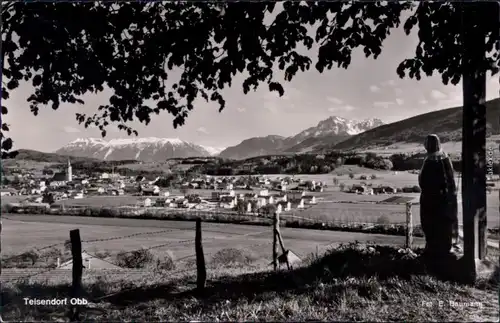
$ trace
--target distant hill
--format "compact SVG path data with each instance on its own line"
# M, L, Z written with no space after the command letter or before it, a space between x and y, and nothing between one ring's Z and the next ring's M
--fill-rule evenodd
M456 107L423 114L393 123L380 126L351 137L343 141L336 144L318 146L315 152L333 149L336 150L356 150L376 147L377 146L388 146L397 143L422 143L426 136L433 133L438 135L442 142L457 141L462 141L462 107ZM500 134L500 98L489 100L486 104L487 110L487 136L496 135Z
M49 153L32 150L24 149L19 149L17 156L13 159L18 160L29 160L38 162L59 163L67 163L69 158L72 162L94 162L98 160L93 158L80 157L76 157L54 153Z
M244 140L239 144L235 146L229 147L224 150L218 155L223 158L234 159L245 159L257 156L279 154L287 146L288 142L286 137L275 135L271 135L264 137L256 137Z
M239 144L235 146L229 147L220 153L220 157L234 159L243 159L260 156L281 154L310 152L320 146L335 144L352 136L384 124L380 119L352 120L333 116L319 122L316 126L308 128L293 136L289 137L285 137L274 135L263 137L256 137L244 140Z

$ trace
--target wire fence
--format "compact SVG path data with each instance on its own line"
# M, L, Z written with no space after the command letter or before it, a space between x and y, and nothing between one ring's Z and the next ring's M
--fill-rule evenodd
M141 247L126 251L120 250L111 255L106 255L103 259L96 255L92 255L94 259L106 267L106 263L110 264L113 270L122 270L124 275L130 271L133 276L135 271L142 270L141 266L146 265L137 262L145 261L161 261L161 256L171 256L171 250L155 255L159 258L147 259L148 252L169 247L183 255L175 259L171 259L176 265L171 268L182 267L179 271L167 270L169 275L175 275L181 273L186 274L196 270L196 268L186 268L186 262L196 257L194 245L195 239L179 239L179 235L184 236L186 231L194 232L193 228L177 228L171 229L142 232L124 235L85 240L81 240L82 250L88 254L86 250L96 244L105 247L107 241L128 241L128 245L139 245L144 241L134 241L134 239L145 237L147 242L148 237L165 235L165 239L171 240L164 243ZM64 272L71 273L66 269L61 269L61 264L56 265L56 259L50 259L50 268L36 267L38 262L47 261L47 257L56 258L64 256L62 249L68 253L71 246L71 240L66 240L60 242L26 250L15 255L1 257L4 269L0 280L4 283L24 281L53 272L54 277ZM204 253L204 257L212 257L218 254L229 259L219 259L228 262L242 260L237 258L246 256L239 254L229 255L219 254L228 250L246 252L250 253L259 247L270 246L273 240L265 236L264 242L248 245L246 237L266 233L264 232L252 232L241 234L236 234L221 230L213 230L209 228L203 231L208 236L203 238L203 243L207 248L208 252ZM127 266L122 263L126 261L127 255L135 255L139 258L134 264L134 259L129 259ZM231 241L236 241L238 245L243 245L240 249L230 247L236 245ZM223 243L213 245L210 243L219 241ZM26 262L31 262L32 266L26 266ZM67 261L65 268L71 269ZM271 247L266 254L271 255ZM93 269L111 269L94 267ZM191 249L192 253L185 255ZM9 273L10 268L15 271ZM67 258L72 258L67 253ZM43 251L47 251L44 257ZM114 258L114 260L106 259L107 258ZM121 257L122 262L118 261Z
M328 203L308 204L301 208L281 212L282 225L296 227L318 225L320 229L326 226L344 228L349 228L354 226L373 229L376 225L376 229L399 226L398 231L408 231L408 224L411 223L411 231L415 225L415 218L407 213L412 211L407 209L409 201L406 205L383 205L369 204L361 205L357 204L347 205L340 203ZM122 258L127 254L131 254L171 247L178 250L183 245L194 243L194 239L180 239L172 237L183 231L193 231L193 228L184 228L180 227L124 235L83 240L80 242L86 247L94 243L104 243L110 241L130 240L158 236L164 234L170 241L152 246L137 248L132 250L118 252ZM59 242L40 247L36 247L18 254L1 258L4 264L12 262L27 262L31 260L33 267L44 251L63 247L68 248L69 240ZM213 215L229 217L235 215L242 216L237 212L220 212L193 210L183 210L184 214L190 213L194 217L210 221ZM203 231L214 235L214 237L204 238L203 243L224 239L228 232L221 230L205 230ZM250 218L265 218L271 220L270 216L260 215L246 216ZM245 236L232 234L229 238L242 240ZM183 256L176 261L184 261L196 255ZM53 262L51 269L58 269ZM17 221L5 216L1 217L5 219ZM246 249L253 250L253 245ZM211 252L207 255L212 255L216 252ZM115 261L114 265L120 265ZM252 231L249 235L256 233ZM123 245L132 245L128 243Z

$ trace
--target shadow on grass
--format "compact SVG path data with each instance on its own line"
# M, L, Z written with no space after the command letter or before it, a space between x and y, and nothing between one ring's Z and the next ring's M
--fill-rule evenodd
M121 307L160 299L179 304L196 299L202 300L202 307L209 307L222 301L226 302L246 300L250 302L256 299L264 300L278 295L292 297L300 295L317 293L319 286L328 285L328 297L338 297L353 289L358 295L369 298L378 293L376 301L390 301L390 295L380 295L380 286L405 285L410 294L413 288L423 292L439 293L436 280L432 278L422 256L422 249L411 252L389 246L363 246L356 243L351 243L332 250L325 255L312 260L310 264L290 271L264 272L250 274L218 276L216 279L207 281L207 285L202 294L196 292L193 277L171 280L167 284L159 279L158 284L124 290L128 287L125 281L120 287L123 291L110 295L110 283L95 282L87 287L84 297L96 303L105 302ZM65 298L69 291L69 286L19 283L14 288L4 286L2 293L3 310L7 310L10 303L18 303L23 297L54 298ZM482 289L493 289L498 286L498 279L482 282ZM494 277L498 278L498 268ZM168 273L164 278L168 279Z

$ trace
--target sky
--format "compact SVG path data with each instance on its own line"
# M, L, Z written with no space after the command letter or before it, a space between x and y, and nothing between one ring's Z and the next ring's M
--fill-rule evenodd
M352 62L348 69L334 68L321 74L314 69L315 51L311 68L308 72L298 73L291 82L282 82L286 94L281 97L275 92L269 92L266 85L244 96L242 88L242 77L237 77L233 82L233 86L223 91L227 107L219 114L217 105L199 101L188 117L184 126L174 130L172 123L174 117L166 112L153 116L150 124L146 126L138 122L130 124L139 132L139 137L177 138L205 146L221 148L235 145L248 138L271 135L292 136L331 116L361 120L369 118L380 118L385 124L428 112L462 105L461 84L444 86L438 73L431 77L423 77L420 81L399 78L396 72L397 65L406 58L412 58L417 42L416 30L407 37L400 26L386 39L382 53L377 59L365 58L362 49L358 49L353 53ZM3 117L12 130L7 134L14 140L14 149L33 149L50 153L78 138L101 137L99 129L86 129L75 120L75 113L84 112L91 116L99 105L106 104L111 93L90 94L83 97L85 104L63 104L56 112L49 107L41 108L38 117L33 115L26 100L32 90L30 84L24 83L14 91L8 101L2 104L9 108L9 113ZM487 100L499 97L499 76L488 76L487 89ZM106 139L127 138L126 133L110 125ZM284 79L278 70L279 80Z

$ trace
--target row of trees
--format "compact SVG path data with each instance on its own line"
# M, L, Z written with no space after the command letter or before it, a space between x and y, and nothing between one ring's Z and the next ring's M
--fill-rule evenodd
M401 171L416 170L421 168L425 157L423 154L407 155L409 154L394 154L388 157L378 156L374 153L360 154L348 154L333 153L319 158L315 155L283 156L273 162L264 157L260 159L254 159L255 166L249 167L240 167L238 161L220 166L212 164L209 164L197 169L202 173L209 175L220 175L224 176L266 174L321 174L328 173L343 165L356 166L360 166L371 169ZM456 171L462 171L462 161L455 159L451 161ZM500 170L498 163L493 163L493 173L498 174Z

